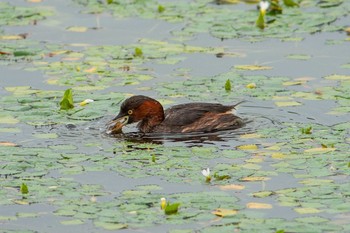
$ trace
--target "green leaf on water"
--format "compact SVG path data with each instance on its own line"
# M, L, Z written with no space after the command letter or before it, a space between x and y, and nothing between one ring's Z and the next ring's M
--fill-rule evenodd
M141 48L136 47L134 52L134 56L137 57L142 57L143 56L143 52Z
M231 83L229 79L227 79L225 85L225 90L227 91L231 91Z
M312 214L319 213L322 211L316 208L308 207L310 208L305 208L299 207L301 208L294 208L295 211L300 214Z
M28 194L29 192L27 185L24 183L22 183L20 188L20 192L23 194Z
M228 175L221 175L216 172L215 172L213 176L216 180L222 180L229 179L232 178Z
M69 220L61 221L62 226L63 225L78 225L86 223L82 220L78 219L71 219L73 220Z
M114 230L125 229L129 226L127 224L117 223L113 223L100 221L96 221L94 222L95 226L103 228L107 230Z
M26 56L31 56L35 54L27 51L14 51L13 54L15 57Z
M165 7L161 5L159 5L158 8L158 12L161 13L165 11Z
M169 203L164 210L165 214L168 215L176 214L178 212L178 208L180 205L180 203L175 203L171 204Z
M72 89L70 88L68 89L64 92L64 93L63 97L60 103L60 110L68 110L74 108L73 95Z
M299 7L299 4L295 2L292 0L283 0L284 4L289 7L294 7L295 6Z
M301 128L301 133L304 134L312 134L312 126L308 126L310 127Z
M270 196L274 194L274 192L270 191L259 191L261 192L256 192L252 194L253 196L258 198L262 198Z
M282 230L278 230L274 233L285 233L285 231L281 229Z
M4 115L0 114L0 123L5 124L16 124L20 121L19 120L10 115Z
M304 54L291 54L286 57L290 59L301 60L308 60L312 57L310 55Z
M259 12L259 15L257 20L256 21L256 26L261 29L264 29L265 28L265 24L264 15L266 13Z

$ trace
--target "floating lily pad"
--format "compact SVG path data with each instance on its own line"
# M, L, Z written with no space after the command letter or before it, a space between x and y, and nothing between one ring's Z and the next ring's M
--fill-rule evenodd
M251 203L247 203L247 208L252 209L271 209L272 207L272 205L267 203L261 203L249 202Z
M275 102L275 104L279 107L284 107L297 106L302 105L302 104L296 101L283 101L285 102L278 101L280 102Z
M16 124L20 121L19 120L10 115L2 115L1 113L0 118L0 123L5 124Z
M252 71L263 70L269 70L273 68L269 66L253 65L236 65L235 64L234 69L241 70L248 70Z
M301 60L308 60L312 57L310 55L304 54L291 54L286 57L290 59Z

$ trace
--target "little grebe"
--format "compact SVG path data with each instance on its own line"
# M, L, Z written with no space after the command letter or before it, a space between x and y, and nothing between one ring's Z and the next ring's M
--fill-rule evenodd
M109 123L109 133L120 133L123 126L127 124L138 122L137 128L143 133L180 133L203 132L208 132L222 130L236 129L241 127L244 125L243 120L239 117L234 115L235 108L238 104L226 106L221 104L211 103L191 103L176 105L168 109L164 112L162 105L156 100L146 96L138 95L126 99L121 105L119 114Z

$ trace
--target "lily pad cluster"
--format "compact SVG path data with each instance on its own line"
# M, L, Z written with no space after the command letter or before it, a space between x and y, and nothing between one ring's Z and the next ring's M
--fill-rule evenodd
M170 22L181 22L187 24L179 31L173 31L173 34L179 37L191 37L199 33L209 33L214 36L222 39L233 38L262 39L267 37L280 38L287 38L308 33L335 31L341 30L346 25L338 25L334 22L340 19L349 12L350 4L345 1L302 1L299 7L295 8L291 7L285 7L282 14L270 16L266 30L262 31L255 27L255 22L258 14L254 5L249 9L237 6L233 7L227 7L227 5L216 5L211 1L207 0L195 1L190 3L186 1L166 2L161 4L156 1L113 1L110 5L102 1L98 2L90 0L77 0L76 2L86 7L85 13L94 13L108 12L119 18L135 17L160 19ZM157 10L160 4L162 6L161 11Z
M66 226L93 222L96 227L112 230L128 228L140 228L149 227L166 222L173 225L186 223L209 224L203 231L222 230L229 226L234 229L251 230L260 227L267 230L286 229L296 230L305 227L320 232L328 229L342 231L346 231L348 225L341 223L335 223L329 215L341 216L348 211L347 207L349 187L343 178L350 175L347 160L347 155L343 153L348 147L349 128L345 124L328 127L313 125L311 133L305 134L302 130L310 125L285 124L280 128L261 129L257 133L242 135L237 141L237 147L220 151L216 146L196 147L191 148L127 142L117 143L113 147L98 151L99 145L93 145L94 138L87 138L84 145L79 145L79 150L91 152L77 153L77 146L70 144L56 144L59 138L47 138L49 148L11 147L1 147L1 156L6 159L1 168L1 205L25 205L37 203L44 203L55 207L54 215L64 217L62 224ZM80 184L73 179L62 177L58 179L50 177L51 172L57 172L62 175L87 174L110 171L132 179L151 177L158 177L168 182L195 185L206 185L209 190L204 192L170 192L159 185L142 185L116 193L103 186L96 184ZM264 213L259 218L251 210L261 211L276 208L285 208L295 212L298 217L294 220L267 217ZM173 202L182 203L176 215L165 215L161 209L159 200L162 196ZM269 184L282 173L290 174L289 185L284 188L270 188ZM206 182L200 171L206 167L210 167L213 174L210 184ZM29 191L24 200L20 188L24 180ZM14 221L26 215L8 216L8 221ZM261 182L266 183L266 188L261 189ZM269 204L272 197L277 202L273 204ZM250 200L246 201L247 196L253 196ZM323 222L319 227L315 222ZM255 224L247 224L250 220Z
M47 83L52 85L69 86L75 86L74 89L84 91L93 91L102 90L112 86L138 85L151 79L155 78L148 68L143 67L146 63L151 61L160 64L175 64L187 58L180 56L180 54L190 54L197 53L214 54L223 52L222 48L201 47L195 46L188 46L177 43L171 43L145 39L141 39L137 44L122 46L87 46L84 51L62 49L58 50L54 48L50 48L46 57L55 57L59 60L54 60L47 58L42 61L35 62L33 67L28 68L28 70L42 70L49 76ZM135 56L135 48L142 52L142 56Z
M35 126L63 125L69 123L77 124L99 119L108 114L115 114L117 107L113 105L124 99L124 95L120 93L112 93L92 96L97 101L87 106L80 106L77 104L76 108L67 111L63 110L60 111L59 103L62 97L63 93L62 91L48 91L33 89L28 86L19 86L15 87L8 87L4 88L12 95L6 95L1 98L1 106L2 112L0 115L2 122L14 125L20 122ZM75 99L78 103L87 98L91 98L91 95L85 92L73 91ZM112 112L111 112L107 109L112 109ZM112 99L114 103L110 103Z
M225 73L212 77L200 77L183 81L175 82L170 85L168 83L164 83L160 86L156 88L159 93L166 96L183 96L197 101L205 99L206 100L220 99L222 101L232 102L233 99L242 96L248 96L265 100L269 100L273 98L273 96L278 95L288 94L287 87L283 86L283 82L288 81L289 77L269 77L262 75L244 75L232 70L231 72ZM230 80L231 90L225 91L227 80ZM256 88L247 88L246 86L252 83L255 83Z
M43 8L38 7L40 8L24 7L14 6L6 2L0 2L0 27L8 25L12 26L16 26L32 24L36 24L36 21L45 19L47 17L52 15L53 14L51 10Z

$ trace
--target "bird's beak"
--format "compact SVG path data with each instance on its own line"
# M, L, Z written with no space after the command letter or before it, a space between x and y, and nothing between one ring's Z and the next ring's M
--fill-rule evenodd
M108 133L114 134L123 132L122 131L122 127L126 125L128 123L129 117L128 115L122 116L117 115L119 116L116 117L111 121L107 124L107 127Z

